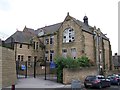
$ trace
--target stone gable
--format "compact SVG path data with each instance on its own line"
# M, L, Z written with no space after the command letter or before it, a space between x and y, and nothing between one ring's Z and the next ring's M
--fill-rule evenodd
M77 57L81 56L82 55L82 51L84 47L83 44L84 42L83 37L83 33L81 27L77 24L76 24L72 18L69 18L69 20L65 20L59 30L59 37L58 35L59 41L59 54L62 55L62 49L68 49L68 56L71 56L70 51L71 53L70 49L71 51L71 48L76 48L77 52ZM75 38L74 36L75 40L73 42L65 43L63 43L63 33L66 28L72 28L74 31L75 36L74 34Z

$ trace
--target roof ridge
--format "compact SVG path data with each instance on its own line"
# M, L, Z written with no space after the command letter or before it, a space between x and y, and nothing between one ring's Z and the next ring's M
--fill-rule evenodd
M51 25L47 26L47 27L59 24L63 23L61 22L59 23L58 23Z
M30 29L35 30L33 28L29 28L25 25L24 29L23 30L26 28L26 29Z
M63 23L61 22L59 23L58 23L46 26L39 28L37 29L42 29L43 28L52 26L57 25Z
M12 37L14 35L19 32L23 32L18 30L9 37Z

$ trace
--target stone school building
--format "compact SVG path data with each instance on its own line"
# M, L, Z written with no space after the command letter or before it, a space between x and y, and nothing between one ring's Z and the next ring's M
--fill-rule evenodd
M15 60L18 61L28 61L28 65L30 66L32 61L37 60L35 61L41 62L45 60L49 61L47 62L54 60L55 57L57 56L61 56L65 57L69 56L75 59L83 55L86 55L94 65L99 64L102 68L110 70L112 66L111 61L111 46L109 38L104 35L98 27L98 29L94 26L95 27L90 26L88 22L88 17L86 16L83 17L83 22L74 18L67 13L67 15L65 18L62 22L47 26L39 28L36 30L29 28L26 27L22 30L24 31L16 31L15 33L5 40L4 45L5 45L10 48L13 48L15 55ZM97 58L98 56L98 60Z

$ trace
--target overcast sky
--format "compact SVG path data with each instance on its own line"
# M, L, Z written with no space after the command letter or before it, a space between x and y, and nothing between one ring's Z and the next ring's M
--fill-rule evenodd
M35 29L49 25L50 25L61 22L64 20L67 14L68 11L70 15L71 16L81 21L83 21L84 14L88 16L89 25L94 26L101 29L102 32L107 35L111 42L113 54L117 52L118 52L118 1L120 0L0 0L0 38L5 39L11 35L16 32L17 29L21 31L22 31L25 26L25 24L28 28L32 28Z

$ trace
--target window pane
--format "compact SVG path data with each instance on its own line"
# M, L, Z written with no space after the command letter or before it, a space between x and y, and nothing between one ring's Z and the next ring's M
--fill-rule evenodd
M66 36L63 37L66 38Z
M50 36L50 44L53 44L54 38L54 36Z
M32 65L31 62L31 56L28 56L28 66L30 67Z
M23 56L21 56L21 61L23 61Z
M75 60L76 56L76 48L72 48L71 51L71 55Z
M33 42L33 47L35 50L35 42Z
M45 57L46 62L48 59L48 57Z
M48 55L49 51L45 51L45 60L48 60Z
M49 53L47 50L46 53Z
M46 44L49 44L49 39L46 39Z
M28 45L28 50L30 47L30 45Z
M67 49L62 49L62 55L63 57L67 57Z
M22 48L22 44L20 44L20 48Z
M54 50L50 50L50 53L54 53Z
M50 54L50 61L52 61L52 54Z
M63 49L62 51L63 53L67 52L67 49Z
M36 43L36 50L37 50L39 46L37 41Z
M52 44L53 40L53 38L50 38L50 44Z
M20 55L18 55L18 61L20 61Z

